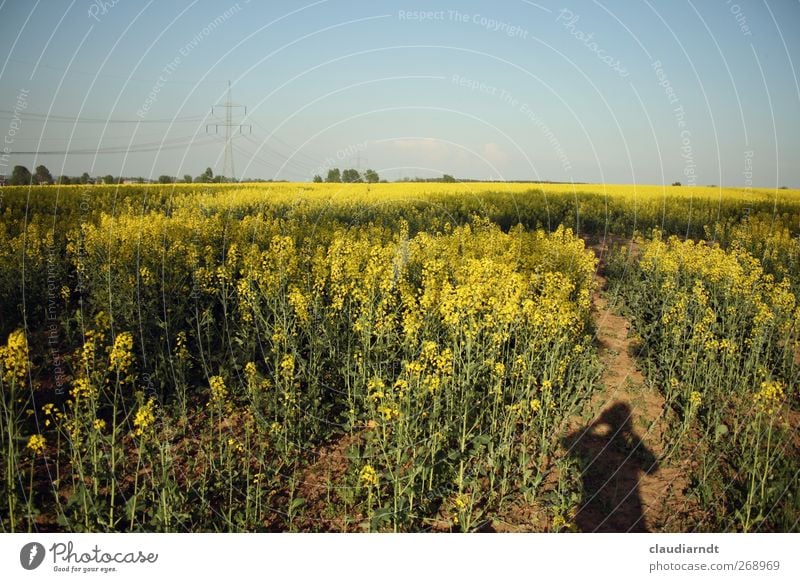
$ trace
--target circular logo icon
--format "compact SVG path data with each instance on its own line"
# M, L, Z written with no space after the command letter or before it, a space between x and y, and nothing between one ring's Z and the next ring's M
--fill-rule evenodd
M40 566L45 557L45 549L43 545L37 542L30 542L23 546L20 552L20 562L23 568L27 570L33 570Z

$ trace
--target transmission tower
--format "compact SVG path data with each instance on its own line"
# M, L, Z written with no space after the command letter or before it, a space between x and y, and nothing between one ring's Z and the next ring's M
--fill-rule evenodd
M228 81L227 97L224 103L212 106L212 116L215 116L215 109L225 109L224 117L225 121L221 122L210 123L206 125L206 130L207 134L212 133L218 135L220 128L224 128L224 158L222 172L223 176L235 181L235 173L233 152L232 145L232 139L237 130L241 134L245 133L245 129L250 134L252 134L252 125L235 123L233 121L233 109L238 108L243 108L245 118L247 115L247 107L233 103L231 96L231 90L230 81ZM210 127L214 127L214 132L210 131Z

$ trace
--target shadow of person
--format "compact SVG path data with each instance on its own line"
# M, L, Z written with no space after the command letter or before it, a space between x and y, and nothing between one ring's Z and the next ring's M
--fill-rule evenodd
M562 439L562 444L571 456L579 461L582 473L583 489L582 503L576 516L576 524L582 532L647 532L639 489L640 473L651 473L658 470L658 462L653 454L633 431L631 423L631 409L626 403L616 403L604 411L599 418L589 425L573 432Z

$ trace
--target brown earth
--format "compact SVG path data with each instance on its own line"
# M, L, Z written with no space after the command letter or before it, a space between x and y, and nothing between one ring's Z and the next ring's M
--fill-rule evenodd
M596 311L596 340L604 370L601 380L603 388L594 394L581 417L573 419L570 433L564 440L570 454L580 462L583 495L574 521L579 531L633 532L656 531L682 531L681 521L692 508L684 493L688 485L688 462L662 462L666 450L665 433L670 412L661 394L647 383L635 364L632 354L635 344L629 320L614 312L614 298L606 287L606 279L598 273L598 290L593 298Z

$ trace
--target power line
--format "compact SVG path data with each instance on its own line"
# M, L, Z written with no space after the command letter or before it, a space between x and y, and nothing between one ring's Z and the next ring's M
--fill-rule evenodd
M82 70L71 67L68 69L44 63L33 63L35 62L14 58L8 58L9 61L21 64L35 66L42 69L48 69L57 72L89 76L93 78L103 78L116 79L127 82L134 82L152 84L158 83L158 79L149 79L136 76L124 75L119 75L111 73L99 73L95 71ZM186 80L170 78L170 84L187 85L197 87L199 81L186 79ZM221 86L223 82L212 79L202 79L204 84L216 86Z
M313 170L318 165L316 161L312 163L306 162L289 157L284 154L265 145L265 142L261 143L245 135L244 140L258 147L258 150L277 158L277 163L294 171L306 174ZM255 160L265 165L272 165L274 164L253 154L248 154L251 160Z
M208 133L210 127L214 127L217 134L220 127L224 128L225 141L223 166L222 175L228 178L235 180L235 174L232 144L232 131L234 127L238 128L240 134L244 134L245 126L251 134L253 125L233 123L232 112L234 108L243 108L245 118L247 115L247 110L246 106L233 103L231 97L231 88L229 80L227 92L227 101L222 104L212 107L212 117L214 114L214 107L225 108L225 123L210 123L206 125L206 132Z
M306 162L315 165L319 165L319 160L305 153L298 148L284 141L277 136L273 134L268 136L271 141L275 141L292 150L292 157L297 158L304 157ZM252 123L257 127L269 134L269 130L263 126L256 120L252 120Z
M192 145L203 145L213 143L213 140L208 140L197 143L198 140L194 139L186 141L186 137L174 140L165 140L139 144L131 146L116 146L63 150L14 151L10 152L13 155L88 155L138 153L187 148Z
M50 115L26 111L20 117L27 121L45 121L49 123L80 123L99 124L164 123L186 123L191 122L196 123L205 119L205 116L188 116L171 118L149 119L90 118L86 117L77 117L61 115ZM19 114L9 110L0 110L0 118L5 119L10 119Z

